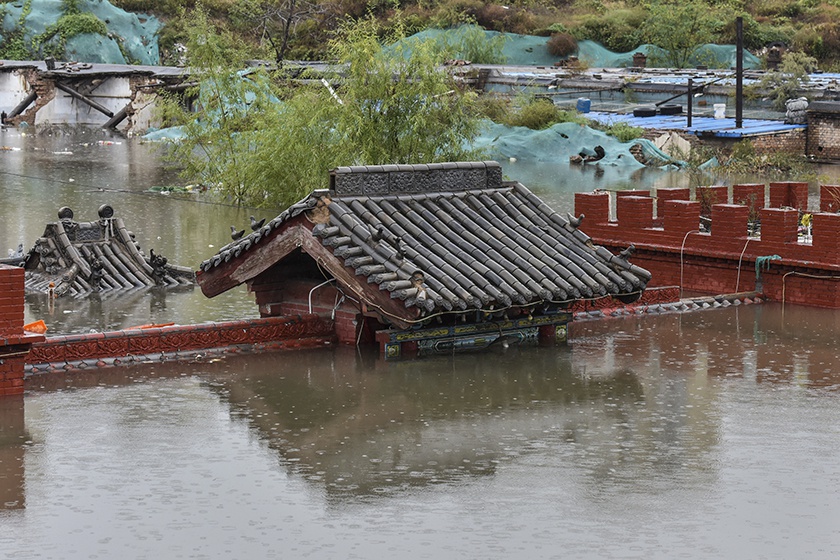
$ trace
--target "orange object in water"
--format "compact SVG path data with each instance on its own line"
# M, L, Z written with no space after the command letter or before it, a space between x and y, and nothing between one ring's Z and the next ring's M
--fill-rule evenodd
M24 331L31 332L39 334L43 334L47 332L47 326L43 320L39 320L28 324L23 327Z
M171 326L175 324L173 321L168 323L154 324L150 324L128 327L127 327L122 330L134 330L138 329L142 330L145 329L158 328L162 327Z

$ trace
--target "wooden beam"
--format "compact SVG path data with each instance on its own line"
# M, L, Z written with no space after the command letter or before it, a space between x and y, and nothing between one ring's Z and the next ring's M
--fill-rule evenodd
M127 110L131 107L131 103L129 103L115 114L111 118L111 119L101 126L103 129L107 129L114 128L127 117Z
M284 258L302 244L301 237L305 234L309 234L305 227L299 224L287 226L281 233L277 230L271 233L255 247L239 256L197 275L197 279L202 291L206 296L211 298L248 281L254 278Z
M289 255L294 250L301 249L331 274L343 287L351 292L353 297L367 304L368 308L376 311L386 322L404 330L412 325L410 321L419 317L419 309L405 307L404 302L390 298L390 294L359 280L352 271L348 271L343 265L343 261L337 258L313 236L307 222L300 216L294 220L279 234L269 234L275 236L265 240L239 257L197 275L197 281L204 295L211 298L237 286L254 280L261 274Z
M98 103L79 93L66 85L56 82L55 87L88 105L98 111L104 114L110 118L114 117L114 113Z
M7 119L13 118L25 111L28 106L36 100L38 96L36 91L33 89L16 107L12 109L10 113L6 115Z
M353 298L367 305L368 310L374 309L383 321L400 329L409 329L412 325L412 320L419 318L420 312L416 307L406 308L403 301L391 298L389 292L380 290L376 284L368 284L366 277L361 280L343 265L343 259L336 258L329 249L324 247L311 233L304 237L301 248L307 253L332 275L345 290L351 290ZM367 316L375 316L374 313L366 312Z

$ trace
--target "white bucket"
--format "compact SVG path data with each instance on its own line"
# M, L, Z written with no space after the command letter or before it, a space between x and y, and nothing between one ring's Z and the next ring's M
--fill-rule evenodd
M714 112L714 119L724 119L725 117L726 104L713 104Z

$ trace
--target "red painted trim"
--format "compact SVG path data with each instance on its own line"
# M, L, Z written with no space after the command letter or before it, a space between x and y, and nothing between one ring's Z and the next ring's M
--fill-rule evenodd
M130 362L135 362L134 357L154 356L158 359L167 356L186 355L191 352L213 349L256 347L260 345L276 345L283 342L285 347L294 346L301 340L319 341L318 345L335 341L334 322L313 314L287 317L273 317L240 321L126 330L103 333L82 334L47 337L44 342L34 344L26 360L27 366L74 363L82 361L128 358Z

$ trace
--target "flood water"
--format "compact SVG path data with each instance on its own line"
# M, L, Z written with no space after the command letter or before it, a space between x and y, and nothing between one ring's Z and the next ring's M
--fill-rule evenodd
M502 354L459 355L390 364L347 347L299 353L292 360L270 355L233 357L215 362L86 373L64 379L33 379L25 399L3 401L0 549L10 558L470 558L829 558L840 553L840 501L840 364L836 352L836 313L769 304L674 315L623 318L575 325L570 345L556 348L513 348Z
M25 397L0 399L0 557L17 559L108 558L520 559L687 558L830 558L839 554L840 430L840 313L768 302L691 313L627 317L573 324L567 345L386 363L368 350L338 348L286 354L267 354L29 378ZM0 248L33 243L61 206L73 207L77 219L94 220L99 204L111 203L144 248L159 250L175 263L194 267L227 241L230 223L246 225L250 210L146 192L149 187L177 181L147 148L119 138L122 144L98 145L99 137L24 137L6 130L1 143L22 148L1 153L4 204L0 210ZM82 332L162 320L182 323L257 315L253 301L245 291L207 301L197 290L160 294L142 292L99 302L68 302L45 316L51 332ZM561 211L571 211L571 193L638 179L639 188L681 179L663 174L588 180L559 167L541 184L522 181ZM27 316L40 318L45 308L28 299Z

